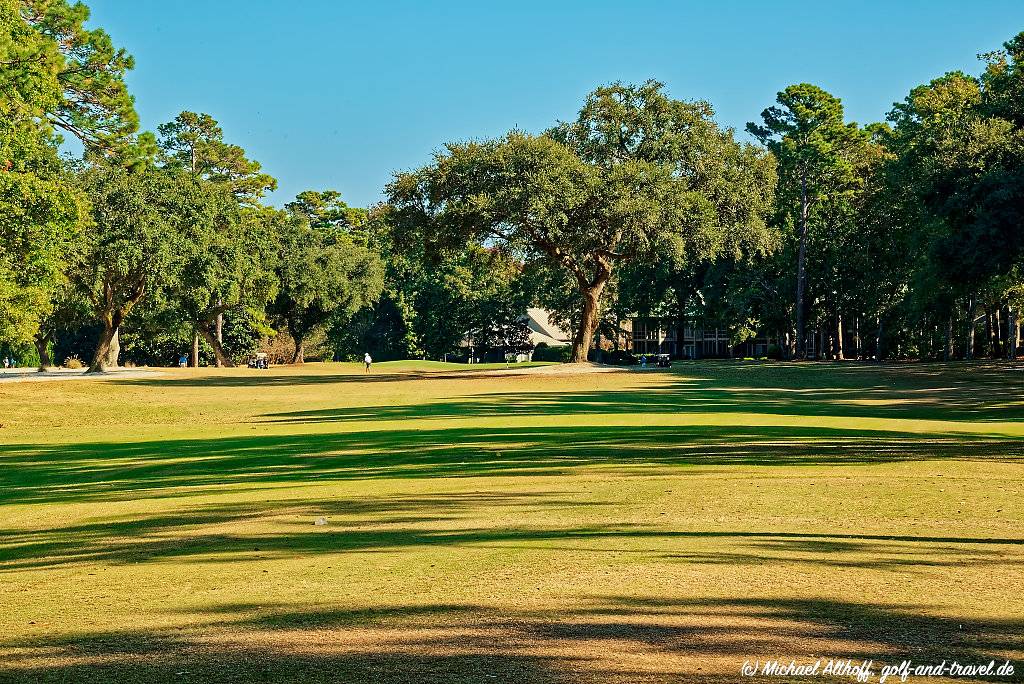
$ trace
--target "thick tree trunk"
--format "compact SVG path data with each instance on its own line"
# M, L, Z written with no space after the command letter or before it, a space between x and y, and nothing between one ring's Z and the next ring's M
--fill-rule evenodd
M101 373L106 371L110 366L110 359L112 343L114 343L118 335L120 323L120 317L112 317L112 320L108 320L104 321L104 327L101 333L93 359L86 373Z
M842 317L841 314L837 313L837 322L836 335L835 354L837 360L844 360L843 333Z
M49 352L49 346L51 339L49 335L36 334L34 342L39 358L39 370L44 371L53 366L53 362Z
M579 363L586 362L588 353L598 321L600 295L607 280L604 280L582 291L583 306L581 316L580 323L573 340L570 363Z
M216 367L235 367L235 365L228 355L224 351L221 341L216 335L210 333L208 326L202 326L200 330L203 337L212 347L215 355Z
M304 343L303 338L293 336L295 343L295 348L292 360L292 364L304 364Z
M107 354L107 361L106 366L109 368L117 368L119 365L120 348L119 335L119 325L118 328L114 330L114 333L110 341Z
M199 368L199 352L200 348L198 331L196 331L193 336L191 358L191 367L195 368Z
M801 180L801 201L800 238L798 254L796 304L796 355L798 359L806 359L807 353L806 347L805 314L804 300L806 275L805 273L807 230L809 206L806 175L802 175Z

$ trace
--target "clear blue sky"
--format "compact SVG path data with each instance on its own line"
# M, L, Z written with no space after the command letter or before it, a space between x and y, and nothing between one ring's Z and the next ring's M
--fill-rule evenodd
M445 141L499 135L514 127L536 132L574 115L585 94L601 83L661 79L675 98L710 100L721 123L742 129L789 83L813 82L842 98L850 118L862 122L878 120L913 86L953 69L978 72L977 53L994 49L1024 27L1024 0L868 2L618 2L599 0L500 3L483 1L355 2L323 0L86 0L93 10L92 24L102 26L137 58L130 82L144 127L152 130L184 109L208 112L221 122L229 142L240 144L281 182L273 201L279 206L303 189L338 189L354 207L377 202L392 172L419 166Z

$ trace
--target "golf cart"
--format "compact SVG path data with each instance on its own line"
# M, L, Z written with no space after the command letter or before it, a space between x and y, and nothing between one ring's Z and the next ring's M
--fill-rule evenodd
M671 367L671 355L663 353L662 354L658 354L656 362L658 367L666 368Z
M248 364L248 368L264 369L268 369L269 365L268 358L268 354L260 352L251 357Z

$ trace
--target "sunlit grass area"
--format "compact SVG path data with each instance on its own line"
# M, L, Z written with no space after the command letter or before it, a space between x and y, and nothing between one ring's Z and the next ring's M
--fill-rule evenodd
M561 374L553 367L506 375L503 364L487 367L404 362L375 365L371 375L348 363L256 370L173 370L146 378L0 384L0 681L199 682L412 682L734 681L745 659L829 657L897 661L1017 659L1017 681L1024 670L1024 422L1024 371L1011 365L913 365L693 363L662 370Z

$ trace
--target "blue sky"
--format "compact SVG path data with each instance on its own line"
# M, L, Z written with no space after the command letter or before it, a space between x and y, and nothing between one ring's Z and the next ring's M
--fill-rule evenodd
M86 0L92 9L92 25L102 26L136 57L137 65L129 80L144 127L152 130L184 109L208 112L222 123L227 140L242 146L281 182L272 200L279 206L304 189L338 189L354 207L376 203L393 172L421 165L446 141L499 135L514 127L536 132L574 115L587 92L602 83L659 79L674 98L710 100L722 124L742 129L789 83L814 82L843 99L849 118L862 122L878 120L913 86L953 69L978 72L977 53L994 49L1024 27L1024 0L869 2L566 2L352 2L324 0Z

